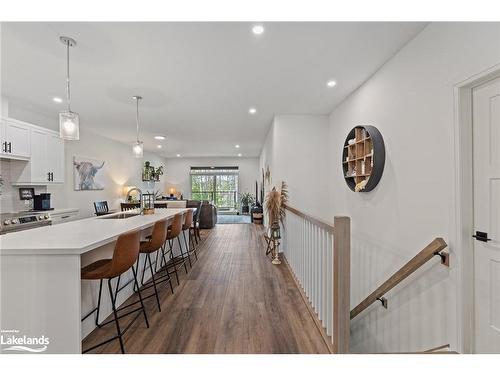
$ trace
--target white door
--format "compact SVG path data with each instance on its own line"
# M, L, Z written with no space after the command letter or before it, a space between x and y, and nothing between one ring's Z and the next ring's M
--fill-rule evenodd
M473 89L473 96L474 195L474 233L476 237L474 244L474 282L475 326L475 353L500 353L500 77ZM487 234L482 236L477 231Z
M64 182L64 141L56 135L52 134L47 134L47 167L49 172L52 173L52 177L51 182L60 183Z
M5 138L8 143L8 153L13 156L23 157L30 158L30 127L26 125L19 124L15 123L7 122L5 124Z
M33 129L31 133L31 157L30 161L31 169L31 182L36 183L45 183L49 181L48 176L49 171L47 165L47 142L48 134L44 132L39 130Z

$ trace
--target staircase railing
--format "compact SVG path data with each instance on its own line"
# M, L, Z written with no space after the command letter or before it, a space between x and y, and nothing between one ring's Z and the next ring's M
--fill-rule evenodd
M333 224L320 220L287 205L287 214L284 226L283 254L285 263L290 269L299 290L325 342L332 353L349 353L350 315L350 217L335 217Z
M415 256L403 266L362 301L350 312L350 318L352 319L358 315L376 301L380 301L386 309L388 305L388 300L383 296L395 287L435 256L440 256L442 265L449 266L449 253L441 251L447 247L447 243L441 238L436 238L430 243Z

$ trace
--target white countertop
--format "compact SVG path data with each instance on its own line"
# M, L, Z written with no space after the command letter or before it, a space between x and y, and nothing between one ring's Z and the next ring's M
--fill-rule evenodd
M49 254L66 255L81 254L116 240L119 235L132 230L144 229L153 225L156 221L166 218L172 218L175 214L190 210L185 208L173 209L156 209L153 215L140 215L122 219L101 219L105 217L111 217L121 213L115 213L108 215L83 219L50 226L46 226L18 232L8 233L0 236L0 255L45 255Z

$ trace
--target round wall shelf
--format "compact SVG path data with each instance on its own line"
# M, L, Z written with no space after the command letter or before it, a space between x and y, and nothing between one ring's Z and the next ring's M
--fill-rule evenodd
M357 126L350 131L345 141L342 155L342 162L344 177L349 188L353 191L368 192L374 189L379 182L383 173L385 161L385 148L382 136L376 127L367 125L365 126Z

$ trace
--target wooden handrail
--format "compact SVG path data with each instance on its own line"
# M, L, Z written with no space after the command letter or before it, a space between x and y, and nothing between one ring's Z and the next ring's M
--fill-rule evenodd
M285 209L286 209L300 217L301 217L319 227L331 233L334 233L334 225L323 220L318 219L295 208L288 205L285 205Z
M448 254L445 255L440 253L443 249L447 247L447 243L441 238L436 238L422 250L395 273L385 282L355 307L350 313L351 320L367 308L373 303L384 296L386 293L392 289L436 255L440 255L442 259L443 264L448 265Z

